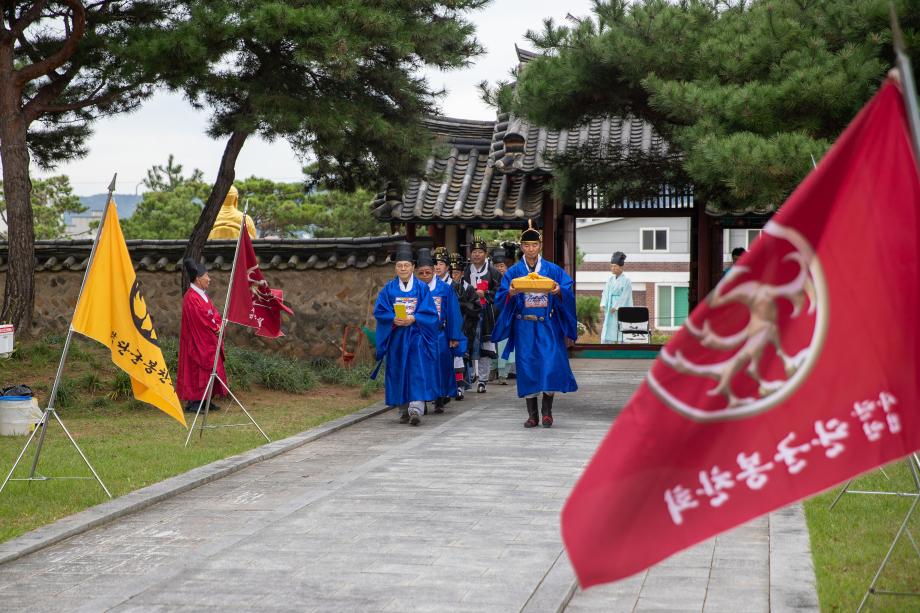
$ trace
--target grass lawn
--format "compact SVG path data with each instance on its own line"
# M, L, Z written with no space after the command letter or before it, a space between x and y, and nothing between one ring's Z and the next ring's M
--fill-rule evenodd
M155 408L132 400L129 383L109 360L106 349L92 342L75 339L65 372L64 392L58 413L114 496L118 496L205 464L265 444L265 440L253 426L206 430L201 440L195 432L188 448L183 447L187 431L177 422ZM272 440L285 438L383 399L379 384L367 382L367 368L344 369L327 363L310 364L243 351L229 351L227 363L231 387ZM54 480L40 483L11 482L0 496L0 543L35 528L108 499L94 480ZM54 338L19 349L13 359L0 361L0 386L24 382L32 387L44 407L60 353L60 339ZM56 422L51 422L37 472L47 476L92 476ZM28 437L0 437L0 481L4 478ZM233 401L219 401L223 411L209 415L209 424L249 423ZM29 452L13 477L27 476L33 455ZM174 360L174 343L163 342L167 361Z
M886 552L911 503L911 499L891 496L845 495L832 511L828 507L841 488L840 487L804 502L816 571L820 607L823 612L855 611ZM920 591L920 561L906 538L902 537L891 560L879 580L878 588L893 591ZM877 470L854 481L850 489L888 491L917 491L903 461L885 467L891 482ZM867 604L866 611L904 612L920 610L920 597L880 596L873 595ZM910 525L915 538L920 538L920 508L913 515Z

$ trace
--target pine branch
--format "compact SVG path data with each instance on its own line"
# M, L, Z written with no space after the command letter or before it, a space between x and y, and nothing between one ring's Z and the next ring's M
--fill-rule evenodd
M26 66L13 72L13 79L21 86L32 80L45 75L51 71L65 64L76 52L85 33L86 25L86 14L82 3L77 0L61 0L67 5L71 7L73 12L73 28L70 34L64 41L60 49L43 60Z

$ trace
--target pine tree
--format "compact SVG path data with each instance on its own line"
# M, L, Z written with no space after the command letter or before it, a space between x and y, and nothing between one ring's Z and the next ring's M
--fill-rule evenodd
M741 211L774 212L813 165L877 89L893 61L889 20L889 0L681 0L598 1L593 16L563 28L549 21L542 32L527 35L545 55L524 66L512 93L510 85L496 97L537 123L556 128L573 126L592 116L633 115L648 120L672 146L668 156L654 158L611 148L603 151L596 142L560 159L559 188L569 196L585 185L600 185L612 199L651 195L664 183L690 183L711 212ZM896 4L915 66L920 58L920 1L902 0Z
M189 78L181 74L169 84L184 91L193 104L211 109L209 136L227 139L214 186L189 240L185 256L198 257L234 177L237 157L247 139L256 134L266 139L285 138L316 161L314 181L348 189L389 178L402 176L415 169L428 153L429 142L420 120L435 109L435 94L418 74L425 65L445 69L461 66L480 51L472 26L463 15L486 4L487 0L216 0L206 3L190 2L172 41L157 39L149 54L166 62L166 71L171 57L207 56L198 73Z
M41 168L52 168L56 163L86 154L84 143L96 118L133 109L150 94L157 76L148 67L145 56L135 50L140 40L148 41L165 33L165 17L176 9L176 3L167 0L145 1L11 0L0 3L0 162L3 168L3 186L8 224L9 260L0 322L12 322L23 335L28 333L34 299L33 280L35 228L32 211L32 184L29 177L30 158ZM179 73L181 62L172 67L173 74Z

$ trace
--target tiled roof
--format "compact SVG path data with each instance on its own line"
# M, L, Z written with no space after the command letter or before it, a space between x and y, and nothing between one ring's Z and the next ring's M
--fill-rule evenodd
M389 222L432 222L487 223L491 225L503 225L537 217L541 214L544 197L553 173L552 157L587 145L605 149L608 144L619 145L627 150L666 154L668 145L652 129L649 124L639 119L614 117L596 118L577 128L553 130L534 125L514 115L500 114L495 121L468 120L445 117L431 117L426 123L436 137L434 149L422 175L407 179L403 193L393 189L378 194L371 204L373 215L379 220ZM535 55L518 49L519 61L526 62Z
M406 239L402 236L382 236L365 238L292 239L253 239L254 248L263 269L294 269L299 270L332 268L341 269L385 265L396 244ZM135 270L158 271L174 271L179 269L186 244L186 240L127 240L127 244ZM92 247L92 240L78 240L36 241L36 271L84 270ZM236 240L207 241L204 251L205 266L209 269L230 270L236 245ZM0 241L0 272L6 272L8 265L8 244Z

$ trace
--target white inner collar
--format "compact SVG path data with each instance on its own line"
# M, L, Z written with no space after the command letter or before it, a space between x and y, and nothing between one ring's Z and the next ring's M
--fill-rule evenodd
M534 270L535 273L539 273L541 269L543 259L542 256L538 254L537 262L535 267ZM530 266L524 258L525 267L527 267L528 273L530 270Z
M192 283L190 286L190 288L197 292L206 302L210 302L204 290L197 286L196 284Z
M401 291L408 292L412 290L413 286L414 279L414 275L411 275L407 283L403 284L402 280L397 277L400 287Z
M432 277L432 279L428 284L429 290L434 291L437 285L438 277L434 276L436 277Z

